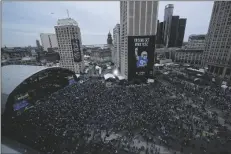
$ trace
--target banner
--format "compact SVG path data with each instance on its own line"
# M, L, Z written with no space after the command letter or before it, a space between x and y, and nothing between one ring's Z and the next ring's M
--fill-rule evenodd
M75 80L73 77L73 79L69 79L69 85L71 85L77 82Z
M17 111L23 108L24 108L29 105L29 102L26 100L21 100L23 101L19 101L14 104L13 103L13 107L14 111Z
M71 42L73 52L74 62L81 62L82 58L81 60L81 54L80 43L78 39L72 39Z
M153 76L154 55L155 47L155 36L153 35L151 36L128 36L128 80L131 80L137 78L148 78L149 76Z

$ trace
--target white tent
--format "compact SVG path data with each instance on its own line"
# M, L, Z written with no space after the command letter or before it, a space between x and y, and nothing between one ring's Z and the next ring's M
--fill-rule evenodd
M166 75L170 73L168 72L164 72L165 73L162 73Z
M115 76L113 74L109 73L108 73L104 75L104 79L106 80L110 78L116 79L115 78Z
M117 76L119 80L124 80L125 78L123 76L119 75Z
M158 63L154 64L155 67L164 66L163 64L159 64Z
M148 79L147 82L150 83L154 83L154 79Z
M99 74L103 73L102 72L102 68L98 66L95 66L95 69L98 70L99 70Z
M80 76L80 74L75 74L78 79Z
M225 89L229 86L224 85L220 86Z
M98 66L95 66L96 71L97 70L102 68Z
M200 72L205 73L205 69L199 69Z
M90 58L90 56L88 55L84 55L84 58Z

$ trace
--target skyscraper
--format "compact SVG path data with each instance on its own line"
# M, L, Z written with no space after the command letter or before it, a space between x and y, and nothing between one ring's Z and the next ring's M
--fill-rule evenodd
M84 67L83 58L82 44L81 35L80 29L77 23L74 19L70 18L65 18L67 19L59 19L57 23L57 26L55 26L56 35L57 35L58 44L59 48L58 51L60 55L60 66L64 68L66 68L75 72L75 73L79 73L83 72Z
M170 35L171 24L173 12L174 6L173 4L169 4L165 6L164 19L164 35L163 33L164 44L166 45L168 41L167 39L169 39Z
M163 22L158 22L158 24L157 28L158 26L157 31L156 38L157 36L156 40L156 44L158 45L162 45L163 43Z
M167 47L181 47L183 44L184 35L185 31L186 23L186 19L182 18L181 18L178 16L173 16L173 11L174 7L173 4L169 4L165 6L164 20L163 23L163 29L158 28L158 33L158 34L162 32L159 32L159 31L163 31L162 34L163 42L160 43L162 43Z
M114 63L115 63L116 67L120 69L120 59L121 61L120 52L120 24L116 24L116 25L113 30L113 38L114 44L113 42L114 46L113 51L112 57L113 56L112 58Z
M170 29L169 33L170 32L168 43L168 47L175 47L176 45L177 40L178 36L179 19L179 16L172 16Z
M158 1L121 1L120 4L120 46L121 52L120 50L121 58L121 73L127 80L128 74L128 36L137 36L152 35L156 35L157 27L158 4Z
M208 31L206 38L205 44L205 50L203 58L204 58L205 65L208 66L208 71L216 75L223 77L227 76L230 80L231 72L231 2L229 1L216 1L214 3Z
M178 32L177 41L175 46L177 47L181 47L183 44L184 37L186 25L186 20L188 20L184 18L180 18L179 21L178 28Z
M36 40L36 45L38 49L40 48L40 44L39 40Z
M48 48L57 48L58 46L56 35L51 33L41 33L40 36L42 44L44 51L48 51Z

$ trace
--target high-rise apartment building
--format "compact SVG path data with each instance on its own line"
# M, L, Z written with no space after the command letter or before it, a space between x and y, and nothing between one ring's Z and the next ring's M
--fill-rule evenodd
M42 46L44 50L44 51L48 51L48 48L57 48L58 46L58 44L56 34L48 33L41 33L40 35Z
M127 80L128 76L128 36L139 36L152 35L156 35L157 27L158 4L158 1L121 1L120 4L120 45L121 53L120 51L121 57L121 73Z
M226 77L230 79L231 69L231 2L229 1L215 1L214 4L210 21L210 23L206 39L205 51L203 56L205 64L208 68L208 71L212 73L221 77Z
M114 47L113 50L112 59L116 66L116 67L120 69L120 59L121 61L120 52L120 24L116 24L116 25L113 30L113 38L114 44L113 42Z
M75 72L76 73L78 73L83 72L84 68L83 56L82 45L81 34L80 29L77 23L74 19L70 18L65 18L67 19L59 19L56 26L55 27L59 49L58 50L60 57L60 67L66 68Z

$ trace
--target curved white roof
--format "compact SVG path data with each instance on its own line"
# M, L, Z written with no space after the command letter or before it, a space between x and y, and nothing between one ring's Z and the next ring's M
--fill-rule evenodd
M7 94L8 95L21 83L26 79L32 75L42 70L49 68L49 67L42 66L38 66L20 65L7 65L2 67L2 79L1 77L2 85L2 89L1 89L3 94Z

